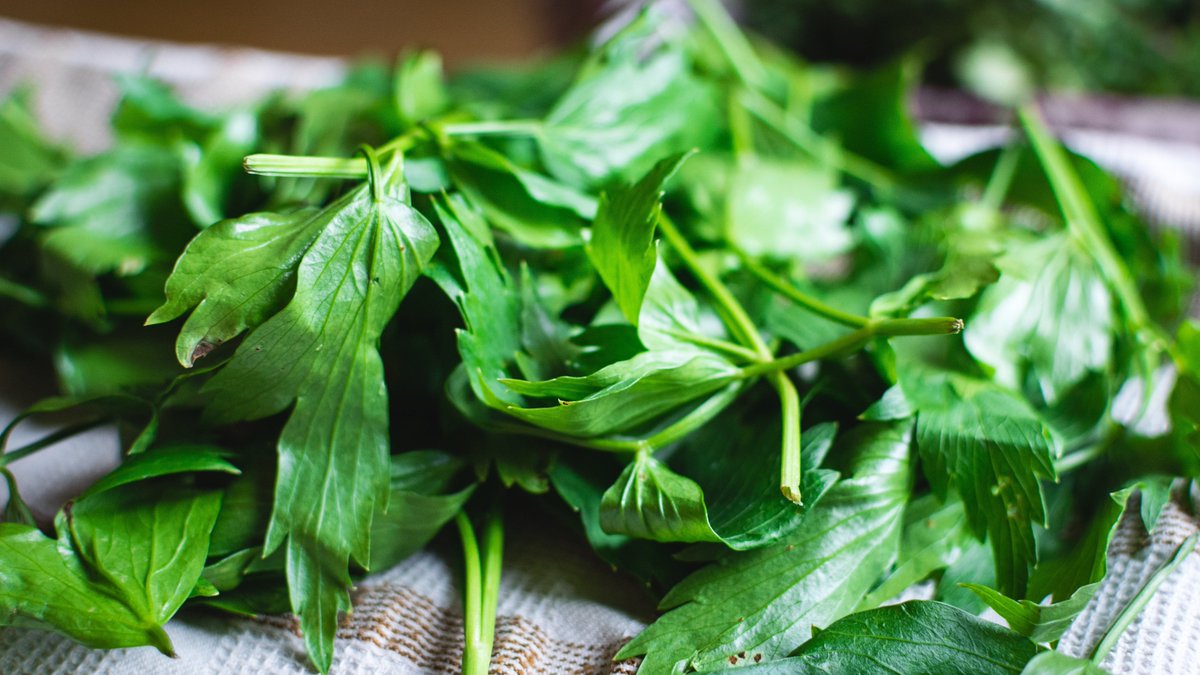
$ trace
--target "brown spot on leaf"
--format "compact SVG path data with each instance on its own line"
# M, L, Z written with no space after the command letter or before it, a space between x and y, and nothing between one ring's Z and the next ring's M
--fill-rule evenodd
M762 655L763 654L759 653L754 655L753 659L754 659L755 663L761 662L762 658Z
M738 660L737 656L730 656L729 659L729 663L732 665L736 665L738 661Z
M217 341L201 340L194 348L190 356L190 360L193 364L197 360L203 358L215 349L221 343Z

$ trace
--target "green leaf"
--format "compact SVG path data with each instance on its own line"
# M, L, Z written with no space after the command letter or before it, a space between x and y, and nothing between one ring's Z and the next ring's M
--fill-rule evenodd
M443 79L443 67L441 55L436 52L425 50L417 50L404 55L397 66L394 80L395 106L399 117L407 124L415 124L440 113L448 104L448 96Z
M568 248L582 244L582 212L588 216L596 212L591 198L533 172L518 167L504 156L481 145L468 143L452 146L450 153L449 170L455 186L483 210L489 222L510 235L522 244L533 248L554 249Z
M938 165L921 144L913 117L906 111L909 92L917 83L921 66L915 58L909 58L865 74L835 95L820 101L813 111L812 127L818 132L839 138L847 150L892 168L909 172L935 169Z
M663 599L660 607L670 610L623 648L615 658L620 659L645 654L640 672L683 672L690 668L705 671L730 666L730 659L781 658L809 637L813 627L830 623L851 611L895 556L911 477L910 451L912 423L864 424L842 438L840 452L853 455L853 477L837 484L806 515L800 527L777 545L732 555L689 576Z
M801 508L781 496L779 488L781 427L778 415L771 407L765 415L752 398L741 410L731 410L688 437L672 457L672 467L695 480L704 492L712 528L726 546L738 550L757 548L777 541L803 525L806 516L835 483L838 473L819 467L834 442L837 426L826 422L804 430L801 439L802 492L805 496L805 507Z
M566 91L546 116L537 138L547 167L553 175L570 184L587 188L603 186L615 179L630 180L645 174L656 161L671 154L706 145L720 125L715 93L707 83L694 76L681 50L666 48L647 55L641 52L657 38L628 32L615 38L599 56L599 61Z
M206 227L225 218L229 201L235 185L244 175L242 165L244 157L254 151L258 145L260 132L256 115L250 110L238 110L224 117L219 126L198 142L179 142L182 164L182 200L195 225Z
M1099 582L1080 587L1067 599L1061 602L1043 605L1027 600L1014 600L991 588L975 584L964 584L1007 622L1013 630L1039 643L1049 643L1058 641L1074 620L1083 610L1098 589Z
M26 199L52 180L62 168L66 158L64 153L43 136L31 109L30 92L26 89L18 87L0 105L0 207L24 205Z
M3 511L0 515L0 522L4 522L32 526L36 526L35 516L21 496L14 475L6 468L0 468L0 474L5 478L8 496L8 500Z
M30 220L48 227L43 240L43 246L80 268L93 273L135 274L177 250L187 231L177 226L183 219L178 195L179 171L177 156L167 147L149 145L125 145L70 165L53 185L32 207Z
M707 336L702 325L700 307L694 295L679 283L666 264L660 260L653 268L636 323L638 340L650 350L697 349L699 340Z
M645 176L632 185L619 185L602 193L586 250L597 272L608 288L621 311L629 322L637 325L643 298L650 284L656 261L656 252L653 239L666 183L690 154L684 152L659 161Z
M478 399L486 401L489 397L515 404L521 401L497 381L509 375L508 368L520 349L521 321L518 291L497 253L489 230L481 215L459 196L454 195L433 204L457 257L462 283L444 275L434 276L442 289L456 303L466 328L456 331L457 344L472 389Z
M1021 671L1022 675L1110 675L1108 671L1087 660L1075 657L1056 651L1046 651L1038 655L1028 662L1025 669Z
M33 526L0 522L0 615L0 624L20 627L56 630L87 646L99 648L112 648L154 645L167 653L171 651L170 643L160 626L148 625L135 609L116 596L116 590L101 581L91 581L89 572L73 552L61 552L55 540L47 538Z
M153 645L164 653L172 653L171 643L162 627L188 597L198 581L207 551L208 537L220 506L220 493L195 491L161 483L132 489L117 489L73 502L57 519L59 540L48 539L32 526L0 523L0 624L56 630L87 646L107 648Z
M381 332L438 247L437 234L423 216L392 194L373 195L364 185L331 207L327 223L298 264L295 295L286 306L247 336L231 360L204 389L212 395L208 413L213 420L228 421L259 418L280 412L295 402L278 442L279 466L274 508L264 548L270 553L287 538L287 568L293 609L300 615L310 655L321 670L329 669L337 611L349 608L347 564L349 557L368 565L371 516L388 500L388 406L378 345Z
M463 463L455 458L436 451L412 451L393 456L391 463L391 493L386 512L377 513L372 521L370 563L369 570L376 572L383 571L423 548L463 507L475 490L474 484L451 494L441 494L452 476L461 469Z
M613 485L603 495L599 513L601 527L605 532L664 542L720 542L721 538L713 530L710 524L702 490L695 482L672 471L648 453L639 452Z
M859 607L860 611L875 608L896 597L911 586L924 580L937 571L945 569L961 558L970 538L962 501L954 500L943 503L933 495L926 495L910 502L905 512L905 525L899 553L894 566L886 576L863 600Z
M902 371L900 384L907 399L918 412L917 440L925 473L936 493L944 497L952 486L961 495L969 522L977 536L988 535L993 549L1000 589L1015 594L1023 594L1036 553L1032 524L1047 524L1039 478L1053 478L1052 450L1045 425L1023 399L991 383L948 372L910 368Z
M549 470L550 483L566 504L577 513L588 542L599 557L617 570L633 575L658 590L665 590L681 576L681 563L672 556L667 548L648 540L641 540L606 532L601 528L599 515L603 494L621 467L607 457L594 453L572 453L560 457Z
M145 320L149 326L170 321L193 309L176 340L176 358L187 368L222 343L260 324L286 303L295 286L296 270L302 258L319 235L328 228L343 228L362 214L349 207L357 197L352 192L324 210L304 208L288 213L253 213L234 219L222 221L208 228L193 239L177 262L165 285L166 301Z
M119 592L122 599L145 623L160 626L165 623L189 596L200 576L207 553L209 536L220 508L220 492L201 492L160 483L155 486L139 485L92 494L65 508L58 521L60 537L68 533L78 554L91 569Z
M740 370L722 358L699 351L656 351L641 353L626 361L619 362L585 377L565 376L537 382L510 379L502 380L513 391L528 397L557 399L557 404L546 407L521 407L510 405L500 408L509 415L552 431L585 438L626 431L723 387L739 378Z
M1051 405L1089 373L1106 371L1112 359L1114 320L1113 303L1104 280L1096 266L1072 238L1058 234L1021 247L1014 246L996 263L1002 272L999 282L985 291L975 312L966 322L964 343L975 358L995 369L995 380L1011 388L1020 388L1026 369L1030 370L1045 400Z
M817 633L790 658L759 668L751 668L747 672L806 673L922 673L928 675L984 675L1017 674L1037 652L1037 646L1025 637L945 604L927 601L911 601L906 603L849 615Z
M127 457L121 465L89 487L82 496L94 495L127 484L160 476L190 472L221 472L231 474L241 474L240 470L226 459L232 452L213 446L185 444L162 447Z
M749 157L738 161L729 178L724 216L725 236L735 246L753 256L806 261L824 260L847 251L855 243L846 225L854 205L853 193L838 187L838 173L832 166L800 161Z
M155 79L142 75L119 74L116 80L122 94L112 118L112 127L121 139L168 145L180 137L196 139L201 137L219 124L217 117L190 107L183 103L167 85Z

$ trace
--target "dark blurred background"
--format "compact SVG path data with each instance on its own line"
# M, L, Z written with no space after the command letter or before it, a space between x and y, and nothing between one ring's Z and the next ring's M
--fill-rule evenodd
M732 0L733 8L756 32L793 47L808 59L870 65L915 52L928 63L927 80L934 84L960 86L997 99L1030 87L1153 95L1200 97L1200 0ZM519 60L553 51L581 39L606 10L625 3L616 0L437 0L373 0L340 3L327 0L209 0L205 2L164 2L152 0L0 0L0 16L46 24L184 42L210 42L325 55L390 55L413 45L441 50L452 67L469 63Z

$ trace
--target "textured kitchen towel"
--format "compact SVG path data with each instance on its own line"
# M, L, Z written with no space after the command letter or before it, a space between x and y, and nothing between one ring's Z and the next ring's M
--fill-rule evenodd
M248 101L274 88L301 90L336 82L346 65L339 60L223 47L174 45L38 27L0 19L0 97L22 81L34 85L36 111L51 135L82 152L96 152L110 141L107 120L118 94L111 75L120 72L145 72L171 83L188 103L210 108ZM569 533L554 527L528 531L512 526L506 551L492 673L633 673L636 664L610 662L616 650L652 617L653 606L636 585L605 567ZM169 659L148 648L110 651L90 650L50 633L13 629L0 629L0 672L6 675L88 673L180 674L243 673L267 675L308 672L294 620L284 617L255 621L184 612L167 627L181 658ZM355 592L355 610L340 629L333 673L455 673L461 657L461 622L455 548L435 546L364 582ZM1200 148L1078 129L1065 131L1067 142L1121 176L1133 190L1136 201L1156 223L1200 234ZM1200 587L1200 556L1193 556L1168 582L1169 595L1148 610L1113 654L1112 672L1200 673L1200 660L1189 654L1200 642L1200 603L1193 596ZM11 466L36 515L47 521L62 503L118 463L119 446L113 429L96 429ZM1009 132L1001 128L928 125L922 137L933 154L947 162L1005 141ZM33 388L30 373L0 360L0 422L51 389L49 382ZM1118 600L1133 591L1162 554L1152 547L1139 554L1112 558L1109 586L1099 597ZM1095 627L1110 619L1119 602L1093 603L1072 644L1086 645ZM51 429L35 420L20 428L12 441L18 445ZM0 504L8 497L0 484Z
M1151 533L1146 532L1140 510L1140 495L1134 493L1113 537L1107 556L1108 572L1094 596L1060 641L1059 650L1083 658L1089 658L1121 612L1154 575L1175 556L1181 545L1200 530L1200 522L1196 518L1197 495L1185 485L1177 485ZM1166 579L1120 637L1101 665L1112 673L1137 675L1186 674L1200 673L1200 555L1193 550Z

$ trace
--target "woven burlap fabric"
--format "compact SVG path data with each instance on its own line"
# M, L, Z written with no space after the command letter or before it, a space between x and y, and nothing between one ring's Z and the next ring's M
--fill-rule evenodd
M42 28L0 19L0 96L23 81L35 85L36 111L51 136L84 153L103 149L111 140L107 119L118 94L111 75L118 72L145 72L171 83L187 102L209 109L251 100L274 88L303 90L335 82L346 66L339 60L240 49L177 45ZM611 655L653 617L653 604L634 583L599 563L574 534L552 523L526 527L510 522L492 673L633 673L635 663L611 663ZM362 583L355 592L355 608L340 630L334 673L452 673L458 671L462 635L456 551L452 545L437 545ZM0 673L260 673L264 675L308 672L294 619L284 616L255 621L184 612L167 626L180 658L169 659L148 648L110 651L91 650L49 633L11 629L0 630ZM1066 141L1123 177L1154 222L1200 233L1200 148L1083 130L1067 130ZM117 464L120 450L114 429L97 429L12 465L35 514L47 523L61 504ZM937 158L948 161L1005 141L1009 132L1001 128L928 125L922 137ZM53 392L50 381L0 357L0 422L39 397ZM1158 625L1158 649L1166 649L1200 627L1200 604L1187 594L1187 604L1170 605L1171 612L1135 625L1140 630ZM1195 556L1163 587L1181 594L1200 587L1200 556ZM1115 558L1109 583L1136 586L1145 568ZM33 421L17 430L13 447L53 430L53 422ZM1117 603L1089 608L1090 621L1100 624ZM1121 670L1122 664L1143 661L1116 661L1112 672L1194 672L1190 670ZM1113 658L1129 653L1157 664L1144 653L1116 650ZM1115 599L1128 591L1114 587ZM0 504L8 497L0 484Z

